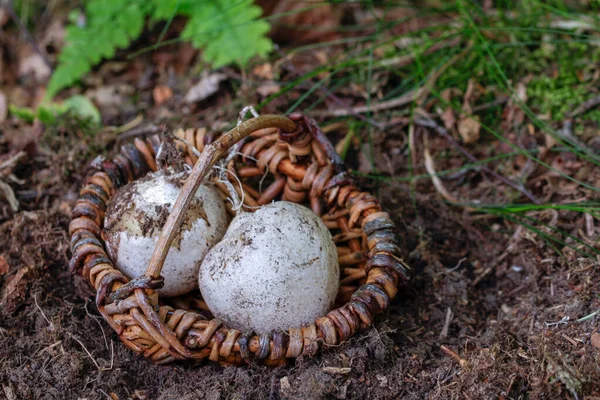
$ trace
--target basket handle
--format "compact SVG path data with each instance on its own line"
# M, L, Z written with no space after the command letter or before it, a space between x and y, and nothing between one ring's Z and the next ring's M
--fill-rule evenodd
M153 280L159 278L164 263L175 235L182 223L184 215L194 195L216 162L226 154L228 149L255 131L266 128L278 128L287 133L291 133L297 129L296 123L287 117L278 115L264 115L255 118L249 119L223 135L216 141L206 146L186 180L171 211L161 232L146 271L145 278Z

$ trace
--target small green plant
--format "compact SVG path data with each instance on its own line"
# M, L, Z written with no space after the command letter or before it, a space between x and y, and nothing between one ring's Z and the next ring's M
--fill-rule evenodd
M47 125L51 125L56 123L57 119L68 114L75 115L79 118L87 120L90 124L99 126L101 123L101 117L100 113L93 103L86 97L80 95L76 95L68 98L61 103L49 102L45 102L35 109L27 107L19 107L12 105L8 106L11 114L26 122L31 123L36 119Z
M73 84L102 60L114 57L116 50L127 48L131 42L139 37L148 18L153 24L166 20L170 22L177 15L187 17L188 21L181 35L181 40L188 40L197 48L203 48L202 59L216 68L232 63L244 65L255 55L265 56L272 48L272 42L265 36L270 28L268 23L259 19L262 10L250 0L209 0L205 1L181 0L89 0L85 8L85 16L75 11L70 16L71 25L66 28L66 45L58 58L59 63L48 84L46 98L51 99L61 90Z

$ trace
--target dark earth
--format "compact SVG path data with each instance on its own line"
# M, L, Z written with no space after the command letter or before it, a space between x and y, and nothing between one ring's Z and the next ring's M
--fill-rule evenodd
M387 313L378 318L376 327L317 357L300 359L290 365L274 369L257 365L224 368L213 364L156 366L127 350L95 311L92 289L84 279L67 272L69 253L67 233L70 208L84 173L63 174L70 149L85 145L72 135L54 152L45 151L43 142L34 150L36 155L21 161L15 173L27 181L21 188L40 193L24 206L28 209L12 215L6 209L0 228L1 313L0 332L0 383L7 399L78 398L160 399L275 398L573 398L578 393L599 393L599 351L590 343L597 324L593 317L583 322L574 321L599 309L597 264L580 258L567 263L522 230L512 231L497 221L474 221L433 196L419 195L415 204L405 186L386 184L379 188L383 205L393 216L399 228L401 240L415 275L411 283L400 291ZM2 131L2 160L15 151L15 139L36 129L15 124ZM91 155L73 161L73 171L85 171Z
M155 366L125 348L94 307L94 292L85 280L68 272L70 254L67 230L72 209L89 164L98 154L111 155L131 136L113 129L143 115L137 134L153 134L167 128L207 126L216 133L235 120L243 104L258 104L262 98L253 92L262 79L254 76L251 85L237 85L241 78L237 70L225 68L224 73L237 84L222 83L217 94L190 107L181 101L192 78L172 68L186 70L196 53L183 43L129 60L123 58L96 68L83 86L90 88L106 86L135 88L139 97L135 103L99 104L105 128L91 134L87 124L68 114L51 126L10 117L0 124L0 182L7 181L19 200L17 212L0 196L0 398L15 399L545 399L600 399L600 258L584 256L565 245L560 256L542 237L544 232L534 232L498 215L473 212L447 203L428 178L416 181L359 179L363 188L378 194L384 207L396 222L406 261L412 266L415 275L373 327L347 342L312 358L301 358L277 369L263 366L224 367L210 363ZM408 156L408 125L402 117L389 116L391 123L373 132L373 149L378 169L394 176L408 176L408 166L414 162L416 173L424 173L421 138L428 136L430 152L447 152L447 140L430 129L417 128L417 156ZM498 204L512 190L478 168L444 178L445 187L460 198ZM558 177L539 173L533 173L527 187L537 196L553 203L584 198L598 201L598 195ZM534 216L573 235L581 234L597 245L600 222L587 222L582 214L567 210L547 210ZM545 161L596 186L600 184L600 172L591 165L575 160L573 154L547 153ZM4 79L14 98L21 96L22 105L32 104L38 85L35 81ZM522 120L507 125L507 137L514 143L543 144L544 133L536 132L518 137L508 131L527 124ZM282 112L304 92L300 90L270 103L261 113ZM344 137L347 128L332 125L326 116L316 118L335 145ZM485 155L484 144L499 153L507 150L494 138L482 136L482 146L469 148L477 156ZM351 147L345 162L352 168L365 172L359 145ZM438 170L458 167L462 161L456 154L436 160ZM170 85L175 95L168 100L157 99L154 87ZM18 36L0 35L2 50L16 46ZM296 58L288 74L314 59L308 56ZM516 166L500 164L505 174L527 165L518 158ZM139 47L155 42L157 34L151 33ZM510 104L500 106L504 114L515 113ZM17 63L5 56L7 66Z

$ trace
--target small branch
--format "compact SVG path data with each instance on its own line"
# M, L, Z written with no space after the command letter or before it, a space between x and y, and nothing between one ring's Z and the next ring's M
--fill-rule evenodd
M451 66L470 51L470 45L462 51L454 56L438 69L431 73L424 85L420 88L411 90L399 97L373 104L363 106L359 106L348 109L347 105L344 109L315 111L309 114L313 116L343 116L352 115L369 112L374 112L406 105L427 96L435 84L440 75Z
M563 140L573 145L581 150L588 155L595 158L598 156L597 152L592 149L585 143L573 135L572 130L572 122L569 120L564 121L562 129L557 129L556 132L559 137Z
M355 116L362 113L379 111L402 106L410 103L419 97L420 97L422 88L416 90L412 90L399 97L393 99L364 106L349 107L345 104L343 109L323 110L318 110L310 113L311 116L326 117L335 117L352 115Z
M439 125L433 120L430 118L422 116L415 119L415 124L433 129L436 131L447 140L461 153L472 162L477 162L479 160L458 143L447 131L447 130ZM521 185L515 183L503 176L497 173L486 166L481 166L481 169L498 179L507 185L522 193L524 195L535 204L541 204L541 202L529 191Z
M461 367L465 368L470 366L470 363L459 355L456 352L444 345L441 345L440 348L444 353L451 357L458 362Z
M574 117L587 112L596 107L600 106L600 95L597 96L590 99L589 99L582 104L573 111L569 116Z
M149 279L157 279L160 275L164 263L176 233L181 225L185 212L198 188L216 162L226 154L229 148L255 131L264 128L276 127L285 132L294 132L297 128L296 123L287 117L275 115L264 115L257 118L250 119L223 135L219 139L205 147L201 157L197 161L184 184L162 230L148 266L145 276Z
M434 162L428 148L427 141L428 140L424 140L424 152L423 152L425 168L430 177L435 188L442 197L447 201L451 203L460 203L458 199L451 194L445 187L438 175L436 171ZM474 211L474 209L470 207L466 207L468 211Z

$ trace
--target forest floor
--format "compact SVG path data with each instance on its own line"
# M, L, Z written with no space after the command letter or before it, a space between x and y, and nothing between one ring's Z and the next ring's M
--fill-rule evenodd
M426 15L413 8L398 8L376 18L352 6L341 12L326 6L319 15L291 14L334 21L334 26L358 26L369 41L347 43L347 30L336 29L307 37L273 32L283 45L271 59L256 62L244 70L224 68L215 73L203 69L195 50L181 42L126 57L157 42L160 31L148 31L131 49L100 65L77 86L63 95L82 94L93 101L102 116L101 126L67 112L51 123L25 119L14 107L37 107L49 70L9 18L0 16L0 148L0 398L15 399L280 399L397 399L525 399L600 399L600 167L600 99L600 30L586 19L591 10L566 13L550 9L502 15L486 6L479 14L460 7ZM212 364L156 366L125 348L95 309L93 290L83 278L68 273L70 253L67 229L75 200L89 164L98 154L109 155L134 136L183 127L204 127L219 133L232 125L243 105L260 105L260 113L302 112L315 118L336 146L362 187L375 192L398 226L400 242L415 275L374 326L337 348L275 368L262 366L224 367ZM31 32L51 61L60 47L62 20L44 14ZM192 101L185 95L195 85L206 92ZM181 21L175 20L166 38L176 37ZM405 18L405 24L380 25Z

